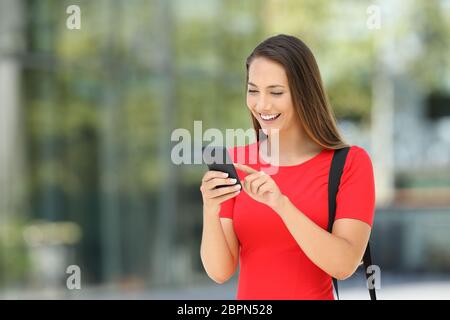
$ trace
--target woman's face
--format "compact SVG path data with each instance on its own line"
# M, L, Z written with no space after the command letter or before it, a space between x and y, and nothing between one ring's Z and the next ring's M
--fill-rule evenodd
M247 106L258 121L265 134L270 134L270 129L279 129L280 133L300 124L299 119L293 104L289 88L287 76L283 66L273 61L263 57L256 57L251 63L249 67L248 81L246 102Z

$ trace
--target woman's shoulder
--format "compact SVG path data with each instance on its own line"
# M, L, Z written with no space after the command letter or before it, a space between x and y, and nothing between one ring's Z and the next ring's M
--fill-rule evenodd
M348 155L350 158L360 160L365 158L370 160L370 155L368 151L364 148L360 146L356 145L351 145L349 149L349 151Z
M346 171L351 171L352 169L361 168L371 168L372 164L371 157L368 151L363 147L357 145L353 145L351 146L350 146L345 165L344 169L344 173Z

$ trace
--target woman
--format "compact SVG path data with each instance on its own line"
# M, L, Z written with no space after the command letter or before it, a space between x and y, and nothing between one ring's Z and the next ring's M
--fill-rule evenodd
M244 163L236 164L243 191L220 172L209 171L204 175L200 189L203 197L203 229L201 247L201 258L207 274L218 283L223 283L233 276L239 264L239 275L237 299L333 299L332 277L339 280L346 279L354 273L360 263L370 235L374 212L375 193L372 163L367 152L359 146L350 146L337 197L336 219L331 233L327 232L328 212L328 175L334 150L348 146L342 139L337 129L333 113L326 97L318 67L311 51L301 40L289 35L278 35L267 39L257 46L247 60L247 103L256 132L262 129L267 136L253 144L231 150L234 155L244 152L248 156L255 147L259 156L255 165L247 156ZM279 153L275 155L263 150L271 150L271 142L276 143L273 129L278 129ZM276 174L266 174L261 169L268 164L277 168ZM214 187L228 183L231 187L219 188Z

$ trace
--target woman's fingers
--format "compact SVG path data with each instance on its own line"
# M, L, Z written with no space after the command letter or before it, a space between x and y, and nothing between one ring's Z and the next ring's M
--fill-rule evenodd
M267 175L263 172L261 171L257 171L259 172L256 172L252 174L247 175L243 180L248 182L250 183L254 180Z
M238 184L231 186L227 187L223 187L211 190L207 193L209 193L209 198L216 198L226 194L231 193L238 191L240 191L241 187L239 184Z
M272 187L270 183L265 183L259 187L258 190L257 194L260 196L261 196L265 193L268 192L272 192Z
M202 180L202 183L208 182L210 180L216 178L224 178L228 177L228 173L226 173L219 171L210 170L206 172Z
M269 178L267 175L260 175L260 176L253 180L249 182L249 188L253 194L257 194L258 192L258 188L260 187L267 182L268 182Z
M210 180L204 183L204 184L208 190L213 189L218 186L221 185L232 185L236 184L237 180L233 178L214 178Z
M221 203L225 201L238 195L240 191L241 185L236 184L236 179L226 178L228 174L218 171L211 171L206 172L202 179L202 183L200 187L200 190L202 194L203 200L204 205L216 207ZM220 185L225 185L225 187L216 187Z
M253 193L255 193L260 185L265 182L269 179L269 176L267 175L263 172L258 172L249 175L245 177L244 181L244 188L249 191Z
M262 171L257 171L257 172L247 175L244 179L244 181L252 182L254 180L262 176L266 176L266 174Z
M242 164L234 163L232 164L238 169L249 174L257 173L260 172L248 166Z
M236 196L240 193L240 190L233 192L222 195L215 198L213 199L221 203Z

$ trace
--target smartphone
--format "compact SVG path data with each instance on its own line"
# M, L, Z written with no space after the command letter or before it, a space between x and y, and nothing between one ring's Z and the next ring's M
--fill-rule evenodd
M223 172L228 173L228 178L232 178L236 179L236 183L242 186L238 176L237 172L229 155L226 147L222 146L205 146L202 148L203 160L210 170L219 171ZM216 188L231 186L233 185L218 185Z

